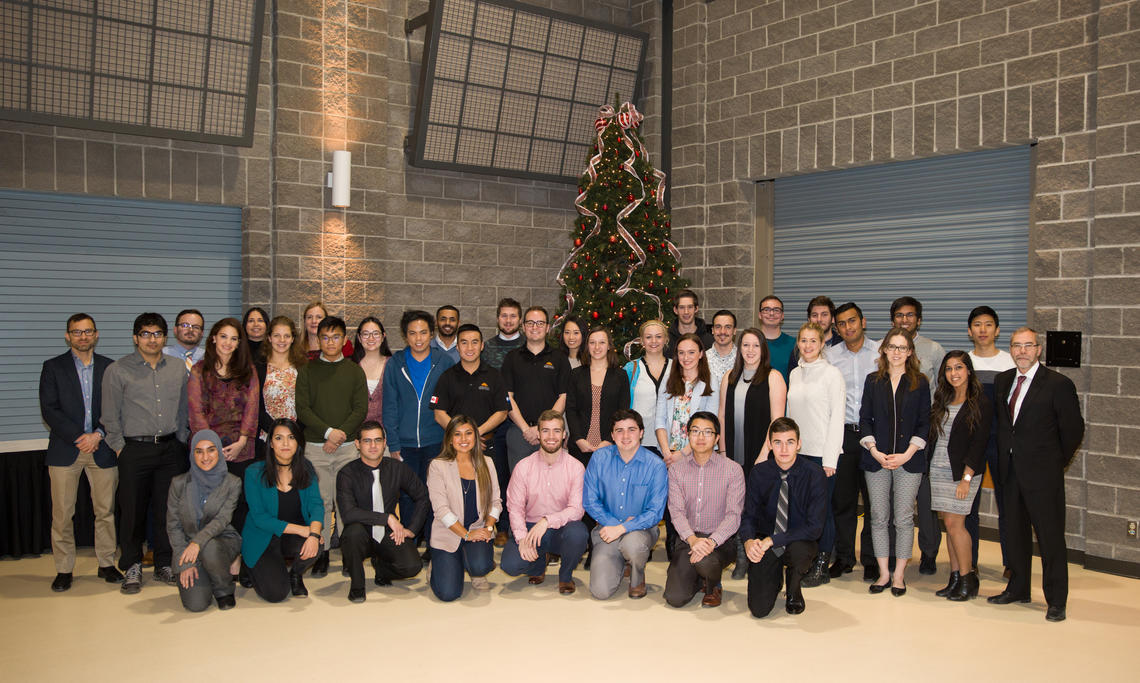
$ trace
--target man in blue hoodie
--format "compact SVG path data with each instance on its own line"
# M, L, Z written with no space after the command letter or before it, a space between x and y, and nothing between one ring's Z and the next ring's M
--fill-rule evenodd
M425 484L429 463L440 452L443 438L443 429L435 420L431 402L438 378L455 363L445 352L432 348L430 343L434 332L434 320L428 311L410 310L403 314L399 325L407 346L388 361L383 378L383 420L392 456L405 461ZM423 528L422 537L426 539L430 533L431 511ZM401 508L408 509L412 502L401 497Z

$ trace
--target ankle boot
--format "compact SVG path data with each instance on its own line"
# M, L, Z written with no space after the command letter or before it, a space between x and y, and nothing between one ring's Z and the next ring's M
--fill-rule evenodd
M730 577L735 580L744 579L747 575L749 561L745 552L743 543L737 538L736 555L736 559L735 566Z
M978 596L980 582L976 572L972 571L961 577L961 580L955 591L948 596L948 599L952 601L967 601Z
M801 580L801 586L805 588L815 587L830 582L829 566L830 553L819 553L808 572Z
M313 578L321 578L327 575L330 562L329 555L329 551L326 550L321 553L313 565L310 573Z
M950 575L948 584L943 588L935 592L936 597L940 597L947 598L954 594L958 589L961 582L962 577L959 571L952 571Z

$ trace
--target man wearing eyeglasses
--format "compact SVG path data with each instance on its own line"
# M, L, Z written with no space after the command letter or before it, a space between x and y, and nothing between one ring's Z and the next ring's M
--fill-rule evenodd
M416 551L414 538L425 522L430 505L426 487L406 464L390 457L384 458L387 448L384 429L377 421L365 421L361 426L355 444L360 456L343 467L337 475L336 495L344 526L341 536L341 548L344 565L350 576L349 600L357 604L366 600L363 563L366 557L370 558L375 573L374 583L379 586L391 585L392 581L414 577L422 567L422 562ZM407 496L413 504L399 507L402 518L396 514L397 502L401 495Z
M143 313L134 320L132 337L137 350L110 365L103 376L101 421L105 432L105 443L116 453L119 472L118 494L120 559L118 567L126 572L120 591L128 595L141 591L141 564L149 510L153 520L154 577L158 581L174 586L175 578L171 569L172 551L166 529L167 497L172 478L189 468L186 443L188 436L187 376L181 363L162 354L167 332L166 320L158 313Z
M684 607L699 590L703 589L702 607L718 607L722 600L721 577L724 567L736 561L736 533L739 526L745 491L745 483L742 466L714 451L720 429L719 419L713 413L701 411L691 415L687 426L691 451L669 467L669 487L668 506L680 540L669 565L664 593L665 602L674 607Z
M100 425L103 376L112 359L93 352L99 337L94 321L87 313L76 313L67 320L65 338L70 350L44 362L40 377L39 392L41 414L49 429L49 440L45 458L51 484L52 514L52 548L57 574L51 585L53 591L63 592L71 587L75 557L75 545L72 519L81 473L86 473L95 515L95 542L98 565L97 576L110 583L120 582L124 577L115 566L116 533L114 523L114 500L118 479L118 472L115 454L104 441L105 433Z
M174 328L175 343L166 346L163 350L165 354L182 360L188 375L193 365L204 357L205 351L203 347L199 346L203 335L204 325L204 318L198 309L186 309L178 313Z
M556 353L546 340L548 328L548 313L541 306L532 306L524 312L523 330L526 342L523 346L508 353L503 363L502 372L510 403L509 426L507 435L508 465L511 471L524 458L533 453L540 444L540 436L537 424L539 416L546 410L564 412L569 383L570 365L565 354Z
M303 424L306 443L305 455L316 471L325 514L322 530L322 546L327 549L332 537L336 476L341 468L356 458L355 448L352 442L367 414L368 394L365 372L356 364L343 356L343 347L346 336L346 325L340 317L328 316L321 320L317 330L320 352L319 358L308 363L299 370L296 385L296 404L298 419ZM328 573L329 555L326 549L313 565L312 575L318 579Z
M1037 334L1032 328L1022 327L1011 336L1010 349L1016 367L998 374L994 381L999 470L1003 485L1006 546L1011 575L1005 590L987 599L991 604L1030 603L1031 562L1033 551L1031 528L1035 532L1042 560L1042 584L1047 605L1046 620L1053 622L1065 621L1068 589L1067 552L1065 541L1065 472L1082 440L1085 426L1074 384L1068 377L1043 366L1039 361L1041 349Z
M769 294L761 300L758 315L761 330L764 335L769 351L770 366L780 372L786 382L788 381L793 351L796 345L794 337L781 331L784 318L784 308L782 300L773 294Z

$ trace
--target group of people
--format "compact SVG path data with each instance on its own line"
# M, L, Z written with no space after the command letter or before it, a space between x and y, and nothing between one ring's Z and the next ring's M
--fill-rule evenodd
M937 513L947 526L950 578L938 595L960 602L977 596L978 491L988 463L999 503L1003 561L1010 583L991 603L1028 602L1033 527L1041 546L1049 620L1064 620L1067 585L1064 538L1064 470L1080 443L1084 427L1073 382L1040 364L1037 332L1023 327L1010 337L1011 354L997 348L999 314L984 305L972 310L966 323L972 351L949 351L920 334L922 303L905 296L891 304L891 328L880 343L868 339L860 306L816 296L795 336L783 333L784 304L774 295L760 301L758 326L738 330L735 314L723 309L704 322L696 293L685 289L674 297L675 322L648 321L641 326L636 359L624 363L609 331L566 316L554 332L546 309L500 300L496 334L485 341L479 326L461 323L457 307L405 311L399 323L405 347L393 355L380 319L367 316L349 341L347 324L316 301L304 310L303 327L259 309L214 322L204 340L204 317L192 308L176 316L172 345L162 315L143 313L134 322L135 352L115 362L93 352L99 335L91 316L77 313L66 322L69 351L44 363L40 403L48 427L57 592L69 589L76 555L70 526L80 471L87 471L96 517L98 576L137 594L149 519L156 580L178 585L186 609L232 608L236 582L272 602L308 594L302 577L327 575L331 548L339 544L351 602L366 601L364 561L370 560L378 586L414 576L430 561L430 589L443 602L460 598L468 575L474 590L486 589L498 544L502 571L542 584L548 562L558 564L558 592L574 593L573 573L584 556L592 596L607 600L627 581L630 599L646 596L645 571L664 519L668 605L720 605L724 570L748 581L748 606L755 617L770 613L782 587L789 614L805 610L803 590L840 578L862 563L870 592L904 596L917 514L922 573L934 573L940 540ZM855 547L859 497L867 513L858 557Z

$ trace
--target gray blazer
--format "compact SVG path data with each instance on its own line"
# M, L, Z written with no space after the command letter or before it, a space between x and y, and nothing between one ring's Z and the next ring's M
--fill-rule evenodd
M214 490L205 502L201 527L196 523L194 510L186 492L190 479L190 473L174 476L169 489L166 527L173 554L173 572L178 573L194 565L183 565L177 562L191 541L201 546L215 537L225 537L240 548L240 536L230 523L242 488L242 481L233 474L228 474L221 485Z

